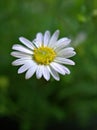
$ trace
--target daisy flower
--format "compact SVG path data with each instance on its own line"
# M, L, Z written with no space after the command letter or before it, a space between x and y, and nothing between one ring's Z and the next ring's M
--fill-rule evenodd
M48 81L50 78L51 75L55 80L59 81L60 79L59 73L60 74L64 75L66 74L70 74L70 70L64 65L72 65L76 64L71 60L67 58L69 58L75 55L76 53L74 50L74 48L69 46L69 45L71 41L69 38L65 37L62 38L58 40L59 33L59 29L58 31L57 29L51 37L50 31L45 31L44 36L41 32L37 33L36 37L33 41L29 41L29 40L23 37L18 38L23 45L16 44L12 46L13 51L14 50L11 54L13 56L17 58L19 58L12 62L12 65L17 66L21 65L21 66L18 70L18 74L20 74L24 72L26 72L25 77L27 79L31 78L36 72L36 78L39 79L42 77Z

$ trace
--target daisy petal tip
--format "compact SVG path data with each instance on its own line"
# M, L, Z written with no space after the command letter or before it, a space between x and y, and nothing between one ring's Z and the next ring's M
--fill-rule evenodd
M23 73L20 71L20 68L17 73L19 74Z
M73 61L72 65L75 65L75 62Z
M71 60L69 65L75 65L75 62Z
M19 38L20 42L24 37L22 36L20 36Z
M16 72L19 74L21 74L21 72Z
M68 39L69 44L70 44L72 40L70 39Z
M73 41L69 38L68 37L66 42L69 44L71 44L71 41Z
M35 77L39 80L41 77L37 77L39 76Z
M74 65L77 65L75 63L74 61Z
M11 64L13 66L14 66L12 62Z
M25 78L26 80L31 79L29 77L25 76Z
M59 31L58 29L54 32L59 35L60 31L60 29Z
M46 33L50 33L50 31L48 30L46 30L45 33L48 32Z
M67 74L69 75L71 73L70 70Z
M10 55L13 56L13 52L11 52Z
M70 72L69 68L67 72L66 70L66 74L68 74L69 76Z
M59 79L56 80L59 81L60 81L60 77Z
M50 80L50 76L49 78L45 78L46 81L49 81Z
M14 60L11 64L14 66L15 66Z
M27 80L30 78L25 78Z
M58 29L55 31L59 33L61 31Z
M54 80L59 81L60 81L60 77Z
M13 45L12 48L14 50L15 45Z
M10 54L11 56L15 56L14 52L11 52Z
M72 56L76 55L76 53L74 50L74 55Z
M44 79L48 82L50 80L48 79Z

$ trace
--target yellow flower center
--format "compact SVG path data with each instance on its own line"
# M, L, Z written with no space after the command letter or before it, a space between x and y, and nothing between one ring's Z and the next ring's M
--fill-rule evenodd
M56 53L55 52L52 48L42 46L40 47L35 49L34 52L33 59L39 64L47 65L51 63L54 59L56 57Z

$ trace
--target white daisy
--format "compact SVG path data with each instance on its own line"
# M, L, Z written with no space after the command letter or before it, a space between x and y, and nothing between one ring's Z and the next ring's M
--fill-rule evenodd
M70 70L64 65L73 65L75 64L72 60L68 59L76 54L73 47L69 47L71 40L65 37L62 38L58 40L59 32L59 30L56 30L52 36L50 36L50 32L48 31L45 32L44 35L41 33L37 33L36 37L32 42L23 37L20 37L19 39L24 45L24 46L17 44L13 45L12 49L16 51L14 51L10 54L18 59L12 62L12 65L17 66L21 65L21 66L18 70L18 74L22 73L26 71L26 73L25 78L27 79L31 78L36 72L36 76L38 80L39 79L42 77L44 77L47 81L50 79L50 75L52 75L53 78L58 81L59 80L60 80L59 74L65 75L66 74L70 74Z

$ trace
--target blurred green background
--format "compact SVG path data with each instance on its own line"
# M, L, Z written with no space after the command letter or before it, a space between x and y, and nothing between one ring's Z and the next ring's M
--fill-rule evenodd
M97 0L34 0L0 0L0 63L0 130L3 130L5 127L13 130L53 130L60 129L62 130L67 129L65 130L73 129L82 130L86 129L91 130L97 130ZM77 53L76 57L71 58L76 62L76 65L72 67L68 66L71 71L71 75L62 76L59 82L55 81L52 79L48 82L44 81L43 79L39 80L36 79L35 76L28 80L24 80L24 74L18 75L17 72L18 67L12 67L11 62L16 59L10 55L12 45L16 43L20 43L18 39L20 36L24 36L30 40L34 39L37 32L45 33L45 30L50 30L52 34L56 29L60 29L60 37L68 37L72 39L72 45L75 49Z

